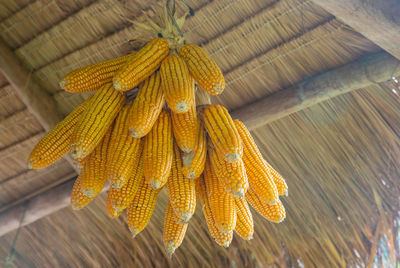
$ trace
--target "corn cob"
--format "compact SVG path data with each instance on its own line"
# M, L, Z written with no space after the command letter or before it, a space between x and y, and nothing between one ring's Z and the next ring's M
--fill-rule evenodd
M126 183L118 190L111 187L108 194L107 203L107 209L109 216L115 218L119 216L127 206L131 203L135 196L138 190L140 185L144 183L143 168L143 160L141 157L137 157L137 159L133 165L133 170L130 177Z
M277 187L278 193L280 196L285 195L283 196L288 196L288 187L283 177L274 169L272 167L268 162L264 160L269 176L273 179L274 182Z
M149 133L144 139L144 147L143 151L144 163L144 175L148 183L155 189L162 187L167 181L170 174L173 157L173 148L172 125L169 113L165 110L162 110L158 119Z
M232 232L235 228L237 219L234 197L226 192L223 187L219 182L215 173L211 166L210 160L207 158L204 171L204 180L206 185L207 195L211 211L214 218L215 224L220 231L224 233L228 233Z
M184 113L188 111L194 104L194 79L190 75L185 61L176 55L170 55L165 58L161 65L160 70L162 84L162 88L165 96L166 101L170 109L175 113Z
M236 233L241 237L246 240L250 240L253 238L254 228L254 224L252 215L249 207L247 201L243 198L235 198L236 209L237 215L237 223L235 229Z
M109 82L99 89L94 95L89 107L84 111L73 132L71 140L71 153L74 159L80 159L89 155L100 142L125 102L125 96L119 92L115 91Z
M61 88L67 91L76 93L81 92L93 91L98 89L102 86L107 83L111 83L114 73L126 63L135 54L130 54L124 56L104 61L94 64L79 68L73 71L68 74L61 80L59 84Z
M180 246L183 241L188 225L187 223L177 223L175 220L175 215L171 206L170 202L168 202L165 215L164 223L163 238L165 250L168 256L171 257L175 250Z
M107 180L106 174L107 162L107 152L110 142L112 127L110 127L102 141L100 143L90 155L85 158L84 163L83 169L79 175L81 187L81 192L88 197L93 198L99 194L103 188Z
M65 118L49 131L37 144L32 151L28 159L28 169L37 169L46 167L52 164L64 156L69 151L72 134L75 127L81 116L85 110L89 105L92 98L89 98L77 107Z
M190 73L194 78L201 88L208 93L213 95L217 95L222 93L225 87L225 80L223 76L222 72L214 60L200 47L194 44L186 44L180 49L179 54L186 62L189 68Z
M159 67L163 59L168 56L169 50L168 43L165 39L159 38L155 38L149 42L138 52L123 65L115 74L113 78L113 85L116 90L122 91L126 91L135 87L156 71Z
M196 140L196 145L194 151L187 153L183 153L182 160L183 158L183 164L182 171L183 175L187 178L194 179L199 177L203 172L207 154L206 135L202 125L198 119L198 125L199 130L198 132L198 136Z
M90 203L93 199L86 196L81 192L81 188L80 181L79 179L76 179L73 186L70 201L73 210L79 210L83 208Z
M211 145L208 151L209 156L211 165L217 176L219 182L228 193L236 197L240 198L244 196L249 186L245 168L242 160L240 159L234 162L228 162L221 158L216 152L212 145Z
M141 182L137 192L133 200L127 209L127 219L128 225L133 237L134 237L144 229L148 223L151 217L155 207L158 196L162 188L155 190L148 184L143 180Z
M119 189L122 187L131 176L134 166L140 156L139 152L141 144L141 139L135 138L129 133L128 125L129 115L133 104L127 104L121 111L116 119L111 138L110 145L111 150L108 151L108 156L109 160L107 178L111 181L112 188Z
M226 108L220 105L211 105L205 109L203 116L205 127L212 141L215 146L217 153L221 155L226 161L230 162L234 162L240 159L243 152L243 148L241 140L238 132Z
M182 161L181 154L177 145L174 143L174 156L171 171L171 175L167 181L167 185L169 200L170 205L171 205L176 216L177 222L182 223L187 223L195 212L196 202L195 181L184 177L182 171Z
M254 190L250 187L246 195L246 199L255 210L262 216L266 219L270 221L275 223L279 223L283 221L284 220L286 216L285 209L282 203L279 199L277 199L275 204L271 205L265 202L258 196Z
M129 128L132 134L136 138L140 138L148 134L151 129L156 121L161 111L165 101L164 95L161 88L161 79L159 71L156 71L140 85L138 93L133 103L133 106L130 112L129 117Z
M216 225L214 219L209 203L209 199L207 196L207 192L205 183L203 178L201 177L196 180L196 190L199 194L203 212L210 234L218 245L228 248L233 238L233 232L228 233L224 233L219 230Z
M237 129L242 140L244 149L243 156L243 160L247 175L250 186L264 202L274 204L278 197L278 191L276 186L272 178L268 175L268 171L261 154L250 133L243 123L238 120L234 120L234 123Z
M179 147L182 151L188 153L194 150L196 146L197 139L199 135L199 124L197 119L196 106L192 105L188 112L184 113L173 113L171 114L173 126L173 131L175 140Z

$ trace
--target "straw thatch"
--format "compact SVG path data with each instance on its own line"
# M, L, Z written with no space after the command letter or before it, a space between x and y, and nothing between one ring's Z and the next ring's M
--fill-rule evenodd
M257 216L254 240L247 242L236 239L229 249L219 248L208 236L204 220L199 209L191 222L185 241L171 261L165 256L161 238L163 217L166 201L166 193L162 194L151 222L146 230L134 240L130 238L124 218L112 221L105 214L105 193L85 210L77 212L67 208L22 228L15 244L12 263L17 267L112 266L201 266L264 267L268 265L304 267L351 267L366 265L378 249L378 257L382 257L384 252L380 240L384 239L388 257L393 260L399 252L396 228L400 201L399 168L400 98L395 92L400 88L391 81L373 86L329 100L257 129L253 133L264 156L286 179L289 186L289 197L283 199L287 212L287 219L279 225L269 223ZM226 93L212 100L233 110L253 102L260 98L298 83L310 75L343 65L364 55L380 50L377 46L308 0L241 0L195 1L188 1L196 11L195 17L189 17L183 30L188 41L202 45L216 60L226 75L227 85ZM157 1L81 0L69 1L47 0L14 0L8 5L0 5L0 36L20 59L38 84L55 98L59 112L65 115L90 94L72 94L60 91L57 81L74 68L120 55L143 44L135 39L136 32L129 20L143 20L143 12L153 13L151 7L157 5ZM75 172L65 159L50 168L39 171L27 171L25 160L33 145L44 133L42 126L28 111L11 87L0 76L0 209L48 186ZM0 257L3 262L10 252L16 230L0 238Z

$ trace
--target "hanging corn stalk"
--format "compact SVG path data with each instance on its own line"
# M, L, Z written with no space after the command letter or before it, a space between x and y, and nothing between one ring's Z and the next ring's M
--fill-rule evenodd
M285 217L285 210L278 196L287 195L287 183L263 158L248 130L242 122L232 119L227 109L221 105L211 105L210 95L220 95L225 87L224 77L216 62L201 47L186 42L181 30L187 14L178 18L167 1L166 6L156 17L140 23L134 22L136 29L145 45L137 52L80 68L66 75L59 84L62 88L73 93L96 91L93 97L79 106L43 138L34 149L29 159L29 167L42 168L55 162L69 151L83 170L74 185L71 196L71 203L74 209L82 209L103 189L107 177L112 186L107 199L107 210L110 217L117 217L126 209L129 228L133 236L138 235L149 222L161 190L166 185L169 197L164 224L164 243L167 254L171 256L183 241L187 227L194 212L199 196L209 233L220 246L228 247L232 240L234 231L245 240L253 238L254 224L248 203L260 214L271 222L281 222ZM132 103L129 97L136 86L139 90Z

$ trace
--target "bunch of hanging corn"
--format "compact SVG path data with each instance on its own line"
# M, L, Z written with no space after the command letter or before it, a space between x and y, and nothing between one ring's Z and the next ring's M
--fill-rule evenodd
M111 186L107 200L107 213L113 218L118 217L126 208L128 224L134 237L145 228L151 217L159 194L165 185L169 198L166 208L164 227L164 242L166 251L170 255L181 245L189 222L194 213L199 199L210 234L219 245L229 247L234 231L245 240L252 239L254 231L253 219L248 203L260 214L271 222L281 222L285 217L285 210L278 196L287 195L287 186L284 180L263 158L248 130L242 122L231 118L225 107L202 102L194 96L222 94L226 83L220 69L212 58L199 46L192 44L182 45L177 54L170 53L169 42L162 38L155 38L149 42L138 52L78 69L68 74L59 84L62 88L71 92L97 91L55 127L37 144L29 158L29 168L43 168L55 162L69 151L74 160L82 169L74 185L71 196L71 204L74 209L82 209L101 192L108 180ZM133 102L128 101L126 92L138 90Z

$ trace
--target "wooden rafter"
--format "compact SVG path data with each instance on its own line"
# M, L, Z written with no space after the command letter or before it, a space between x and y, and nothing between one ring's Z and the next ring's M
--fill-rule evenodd
M341 20L382 48L398 59L400 59L400 18L399 20L400 9L399 0L311 0L315 3L319 5L327 11Z
M48 131L62 119L62 115L58 112L54 98L41 88L39 84L33 79L31 75L12 51L7 46L4 41L0 40L0 70L17 93L19 97L29 110L35 117L37 119L44 129ZM65 159L70 163L74 170L78 171L71 158L67 156Z
M377 83L389 80L393 76L400 75L400 61L399 61L384 51L376 54L369 55L339 68L322 73L306 79L295 87L283 90L232 112L232 117L241 119L251 130L261 126L284 117L288 115L339 95ZM69 196L74 181L70 181L55 187L32 198L25 212L25 216L22 225L27 225L37 220L69 205ZM19 227L19 221L24 210L23 204L19 204L4 211L0 215L0 236L1 236Z

